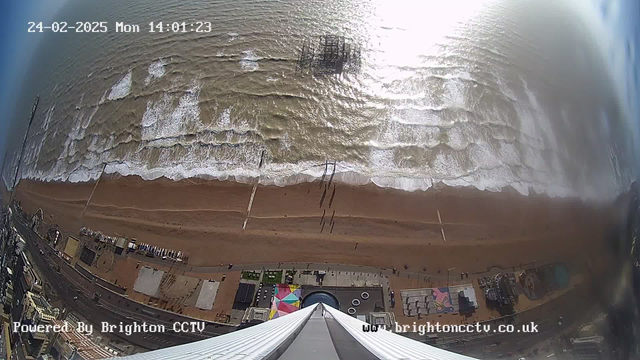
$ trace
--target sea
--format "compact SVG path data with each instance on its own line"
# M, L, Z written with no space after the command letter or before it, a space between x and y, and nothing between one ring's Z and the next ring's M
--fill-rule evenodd
M27 140L19 177L48 181L86 182L98 178L102 172L141 176L147 180L164 177L176 180L193 177L261 183L282 186L315 180L335 170L335 180L351 184L372 184L410 191L425 190L437 184L473 187L494 192L510 187L525 195L533 193L606 200L627 189L636 175L637 129L606 56L601 33L576 7L580 2L569 0L460 0L438 1L416 0L152 0L118 1L69 0L53 20L73 25L89 21L107 21L107 33L44 32L22 93L20 122L26 123L35 94L41 97ZM341 36L362 49L360 72L337 75L318 75L296 71L296 62L303 42L328 34ZM16 166L23 133L16 131L9 163L3 175L9 185ZM150 22L166 26L185 23L188 31L200 25L205 32L150 31ZM140 32L127 33L115 31L116 22L140 25Z

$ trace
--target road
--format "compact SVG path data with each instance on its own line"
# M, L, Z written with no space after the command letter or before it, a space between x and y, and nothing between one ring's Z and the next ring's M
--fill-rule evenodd
M130 325L134 323L160 324L165 326L167 331L163 333L134 333L128 336L124 333L116 331L112 333L125 341L145 349L151 350L188 343L227 333L235 330L237 326L208 322L203 333L176 333L172 331L172 327L175 322L181 322L202 321L155 308L136 302L109 289L84 276L63 259L59 257L53 248L28 227L25 221L14 216L14 225L27 242L26 247L34 263L46 282L53 288L68 310L78 313L94 325L94 330L99 330L102 323Z

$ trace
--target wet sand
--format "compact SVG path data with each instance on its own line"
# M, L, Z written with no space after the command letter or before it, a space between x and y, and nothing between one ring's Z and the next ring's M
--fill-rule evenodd
M95 184L46 183L31 181L21 181L16 198L28 213L43 208L46 222L58 224L65 231L76 233L82 225L112 235L132 237L144 242L190 253L190 266L207 266L231 263L298 262L325 262L401 268L407 265L411 271L439 272L455 266L457 271L480 272L495 266L509 267L533 261L586 261L595 257L600 250L605 230L610 220L610 208L591 206L576 200L521 195L513 191L495 193L466 188L442 188L416 192L407 192L373 186L353 186L315 182L285 187L258 186L246 230L242 230L253 185L230 182L193 179L178 181L163 179L145 181L137 177L102 177L83 218L82 212ZM445 231L447 242L442 239L441 228Z

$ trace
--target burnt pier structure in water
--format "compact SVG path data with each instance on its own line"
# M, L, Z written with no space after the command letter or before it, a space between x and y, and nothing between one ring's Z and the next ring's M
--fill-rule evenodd
M305 40L300 51L296 67L297 72L310 72L316 75L338 75L344 73L356 73L360 70L361 62L361 51L360 47L347 41L344 36L332 35L322 35L317 38Z

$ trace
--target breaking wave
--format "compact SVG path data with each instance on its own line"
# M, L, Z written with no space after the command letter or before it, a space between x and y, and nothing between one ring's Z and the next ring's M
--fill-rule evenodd
M111 91L108 96L108 100L116 100L121 99L125 97L130 94L132 83L132 74L131 69L127 74L118 81L111 89Z

